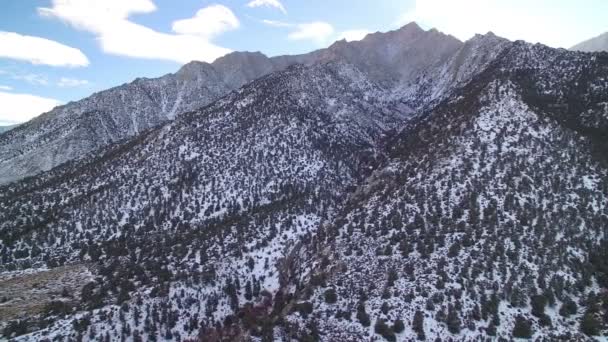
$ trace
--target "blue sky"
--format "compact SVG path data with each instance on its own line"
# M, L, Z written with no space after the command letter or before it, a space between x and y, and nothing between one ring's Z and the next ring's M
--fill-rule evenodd
M210 62L227 52L237 50L260 51L268 55L303 53L330 45L333 41L345 37L349 40L361 39L367 32L391 30L414 20L426 29L435 27L462 40L468 39L475 33L493 32L510 39L522 39L558 47L568 47L608 30L605 14L608 10L608 0L374 0L156 0L0 0L0 125L25 121L59 104L80 99L97 91L128 82L138 77L155 77L175 71L185 62L196 59Z

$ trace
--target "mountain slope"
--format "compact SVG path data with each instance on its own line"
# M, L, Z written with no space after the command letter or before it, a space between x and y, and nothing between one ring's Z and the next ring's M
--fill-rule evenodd
M396 99L400 99L416 112L422 113L436 106L443 100L452 95L455 91L468 83L473 78L487 68L506 48L510 46L511 42L489 32L484 35L476 35L467 41L446 60L427 67L414 79L402 82L393 90L393 95Z
M151 305L172 305L171 294L186 291L191 305L170 309L186 326L162 325L164 335L165 329L193 333L188 317L195 314L209 326L253 297L225 293L223 289L234 282L257 287L256 296L262 290L275 294L280 282L280 261L300 238L311 236L322 221L328 219L346 189L360 181L381 156L375 148L379 140L406 119L381 97L385 92L348 63L334 62L308 67L299 65L260 79L201 110L181 115L172 123L144 133L123 145L112 147L101 156L70 163L42 175L4 187L0 193L0 233L2 240L2 268L6 271L42 266L55 267L68 263L91 264L92 278L96 279L82 295L77 294L79 310L104 307L103 312L115 312L114 302L134 309L123 314L128 317L142 308L128 298L138 298ZM61 328L61 321L50 330L53 334L77 334L73 329ZM98 333L121 334L99 321L95 326ZM142 322L128 319L131 329L137 329ZM124 321L116 321L114 327L126 326Z
M153 80L147 79L138 79L132 83L95 94L86 99L59 107L0 136L0 183L4 183L52 169L54 167L111 143L127 138L172 119L179 113L197 108L216 99L230 90L222 81L216 71L208 66L195 69L185 67L176 74Z
M591 52L608 51L608 32L580 43L569 49L575 51Z
M54 339L252 341L281 340L463 340L533 338L540 340L587 340L607 333L608 275L606 229L608 225L608 55L572 52L505 40L488 33L470 40L450 54L425 64L403 66L403 78L383 78L381 68L359 68L355 58L325 51L321 62L305 62L258 79L201 109L178 115L174 121L142 131L136 136L38 175L0 188L0 290L7 295L0 307L5 336L25 340ZM242 72L270 70L269 62L259 54L228 55L221 63L251 65ZM391 33L396 37L417 36L416 26ZM229 79L236 84L249 77L236 70Z
M605 144L608 91L608 59L517 42L512 44L480 75L455 96L434 109L429 115L413 120L389 146L391 161L376 171L351 197L334 223L327 228L312 260L327 266L312 268L309 279L317 285L296 293L297 302L311 306L310 314L290 313L282 333L288 336L321 335L323 340L352 340L383 336L388 340L433 340L446 337L461 341L475 341L482 337L494 336L508 340L529 335L536 339L589 340L588 335L602 335L602 324L606 329L607 282L605 261L599 261L607 245L608 209L608 173ZM328 290L334 298L328 301Z
M10 182L48 170L67 161L79 158L106 145L131 137L174 118L181 113L202 107L262 76L299 63L307 65L334 60L344 60L353 64L374 81L386 87L394 85L399 82L408 82L417 77L422 70L442 62L463 44L457 40L434 30L424 31L413 23L395 31L370 35L360 42L339 42L326 49L299 56L284 56L269 58L260 53L237 52L220 58L213 63L192 62L184 66L175 74L167 75L157 79L139 79L131 83L95 94L86 99L59 107L23 125L0 138L0 184Z

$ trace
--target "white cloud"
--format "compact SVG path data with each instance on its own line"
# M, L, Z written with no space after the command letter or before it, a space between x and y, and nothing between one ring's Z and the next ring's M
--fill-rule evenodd
M173 31L180 34L189 35L199 35L206 38L211 38L226 31L237 29L240 25L239 21L230 9L221 5L212 5L198 11L194 18L179 20L173 23Z
M287 28L293 30L288 35L288 39L297 41L298 40L309 40L321 45L327 43L334 34L335 31L332 25L328 23L319 21L307 23L292 23L265 19L261 22L266 25L278 28ZM343 33L349 34L350 38L353 38L353 34L348 33L353 33L356 31L347 31Z
M85 30L96 35L103 51L110 54L139 58L167 60L184 63L194 60L210 62L232 51L216 45L210 42L216 35L239 27L239 21L229 8L221 5L213 5L202 9L192 18L175 21L173 25L174 34L159 32L147 27L128 20L130 15L150 13L156 10L155 4L150 0L107 0L101 1L79 0L52 0L52 8L38 8L40 15L47 17L57 18L80 30Z
M522 39L534 43L538 42L555 47L569 47L601 31L593 20L584 20L596 18L597 13L605 13L608 8L608 1L588 0L589 4L583 6L574 1L570 2L561 1L557 5L554 0L511 0L507 1L499 0L416 0L414 7L409 11L400 15L396 24L401 25L414 21L427 28L434 27L441 31L453 35L462 40L467 40L477 33L483 34L491 31L510 40Z
M362 40L366 36L371 33L370 31L366 30L347 30L349 31L344 31L339 34L338 40L340 40L344 39L349 42Z
M282 3L278 0L252 0L246 5L251 8L264 6L267 7L273 7L278 9L285 14L287 14L287 12L285 8Z
M288 23L280 21L268 20L264 19L266 20L262 20L262 24L263 23L269 26L278 27L293 27L297 25L289 23Z
M0 86L0 90L9 91L11 91L13 88L9 86L1 85Z
M313 23L298 24L297 29L289 34L288 37L291 40L310 40L315 42L319 44L325 43L334 33L334 28L330 24L323 22L311 22Z
M7 124L13 124L25 122L41 114L49 111L62 103L58 100L27 94L9 93L0 91L0 103L3 103L0 107L0 122Z
M31 74L12 74L11 77L12 79L26 82L33 85L40 86L45 86L49 84L48 78L47 77L43 75L30 73Z
M85 80L84 80L62 77L57 84L60 87L75 87L84 86L89 84L89 81Z
M39 37L22 35L17 33L11 32L0 31L0 57L30 62L37 65L46 65L60 67L80 67L89 65L89 61L85 55L78 49L65 45L55 41Z

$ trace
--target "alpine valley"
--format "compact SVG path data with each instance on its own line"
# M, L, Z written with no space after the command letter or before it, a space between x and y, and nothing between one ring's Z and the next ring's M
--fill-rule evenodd
M191 62L172 74L156 79L141 79L57 108L0 135L0 327L6 340L29 341L472 341L529 339L537 341L605 341L608 334L608 52L579 52L507 40L488 32L464 42L434 29L425 31L413 22L396 31L370 34L359 42L339 41L327 48L302 55L269 58L260 53L235 52L209 63Z

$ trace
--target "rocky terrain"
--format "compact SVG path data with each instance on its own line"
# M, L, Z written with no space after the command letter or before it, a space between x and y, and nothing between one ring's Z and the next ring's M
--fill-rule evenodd
M220 77L224 88L195 109L186 106L160 119L153 105L141 107L135 103L158 103L170 91L161 86L123 108L149 108L148 125L130 117L128 110L77 116L79 126L87 116L92 133L109 120L117 123L99 137L124 132L64 159L50 170L0 187L0 298L10 291L0 309L4 337L27 341L58 340L293 341L445 340L462 341L531 339L541 341L592 341L608 334L608 143L608 53L582 53L502 39L488 32L463 43L434 30L425 31L411 24L398 31L371 35L359 43L340 42L309 55L268 59L260 54L231 54L213 63L211 70L241 63L250 67L230 68ZM28 127L57 124L68 105L0 137L29 137ZM33 284L51 299L15 298L15 284ZM191 81L189 100L212 93L202 77ZM165 80L192 75L208 65L193 62ZM78 270L81 287L58 291L62 279L76 279L72 270ZM18 306L32 308L27 315L5 314ZM160 80L137 80L143 90ZM121 96L107 94L108 106Z

